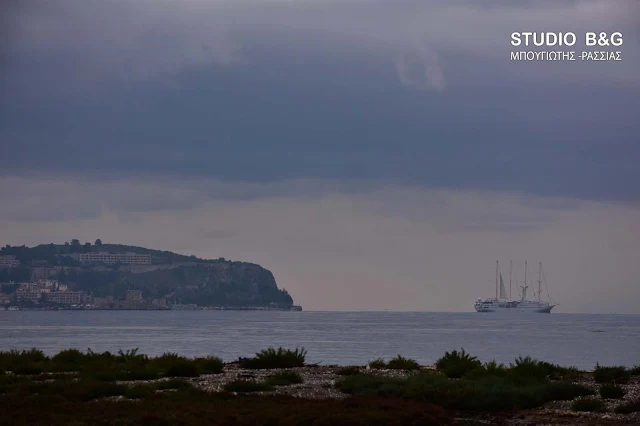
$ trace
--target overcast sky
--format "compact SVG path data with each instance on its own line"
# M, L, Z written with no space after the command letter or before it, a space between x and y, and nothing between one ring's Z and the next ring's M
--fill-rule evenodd
M0 5L0 243L32 245L73 239L133 244L207 257L222 257L258 263L271 270L277 279L305 309L470 311L475 298L492 296L495 259L507 276L509 259L516 261L515 279L523 280L523 260L542 261L559 312L640 312L640 203L640 2L633 0L511 1L343 0L9 1ZM575 51L595 50L584 46L584 31L620 31L624 39L618 62L510 62L511 42L513 31L575 31Z

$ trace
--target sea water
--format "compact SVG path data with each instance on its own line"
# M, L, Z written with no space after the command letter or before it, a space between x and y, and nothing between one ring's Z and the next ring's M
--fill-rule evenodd
M331 312L197 311L0 311L0 350L37 348L51 355L65 348L100 351L138 348L141 353L157 355L167 352L176 352L188 356L217 355L228 361L248 356L268 346L303 347L308 350L307 360L313 363L351 365L363 365L376 358L389 358L398 354L415 359L422 364L432 364L447 351L463 348L483 361L512 362L515 357L528 355L542 360L583 369L592 369L598 361L602 365L640 365L640 315L540 314L517 316L483 313Z

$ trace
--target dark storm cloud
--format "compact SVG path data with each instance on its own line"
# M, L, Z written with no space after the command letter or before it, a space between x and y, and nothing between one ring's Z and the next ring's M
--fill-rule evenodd
M588 198L640 199L638 162L640 158L638 60L636 2L548 2L510 3L390 1L210 2L157 2L135 1L92 2L14 3L4 16L11 16L12 34L2 42L0 121L0 167L6 175L37 171L196 176L251 183L305 178L389 182L430 187L503 190ZM595 30L619 29L625 33L624 62L604 64L571 63L517 64L508 61L510 31L521 30ZM152 204L133 198L133 208L146 208Z

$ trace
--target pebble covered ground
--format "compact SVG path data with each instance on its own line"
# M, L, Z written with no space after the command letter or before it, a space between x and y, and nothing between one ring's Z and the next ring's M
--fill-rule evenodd
M601 413L571 411L571 401L553 401L538 409L496 414L482 413L460 413L456 418L457 424L516 425L520 426L531 425L640 425L640 412L625 414L614 413L615 408L621 403L640 398L640 377L634 376L627 384L621 385L626 391L624 398L619 400L611 399L604 400L607 410ZM276 387L272 391L256 393L268 395L276 394L313 399L322 399L326 398L339 399L350 397L335 389L335 383L342 377L338 373L344 366L306 366L286 370L298 372L303 378L303 383ZM237 380L249 380L260 382L275 374L284 370L277 369L261 370L242 369L238 363L230 363L225 365L224 371L219 374L203 375L196 378L187 379L196 387L211 392L221 392L227 383ZM365 367L357 367L364 373L390 377L403 378L416 373L402 370L384 369L369 369ZM584 373L574 382L593 388L597 392L599 385L595 382L591 373ZM434 367L422 367L431 371Z

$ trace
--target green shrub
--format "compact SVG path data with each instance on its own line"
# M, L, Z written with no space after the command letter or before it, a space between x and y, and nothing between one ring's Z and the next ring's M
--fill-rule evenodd
M148 356L144 354L138 354L138 348L134 348L136 349L127 350L124 352L121 350L118 351L118 355L115 360L120 363L139 364L145 364L149 362Z
M161 362L165 361L171 363L179 360L183 360L187 359L186 357L182 356L177 353L171 352L164 352L161 356L153 358L153 361L157 362Z
M629 370L630 375L636 376L640 375L640 365L633 365L635 366L630 369Z
M111 364L116 362L118 358L113 354L111 352L107 351L101 353L99 352L95 352L90 348L88 348L86 356L87 360L91 362L99 362L103 364L106 363Z
M13 371L11 372L22 371L18 374L37 374L40 372L45 370L50 360L42 351L35 348L30 349L32 350L18 350L12 349L8 351L0 351L0 371ZM31 371L35 371L40 370L36 372L28 372Z
M395 358L391 359L387 364L387 368L391 369L412 370L418 370L422 367L413 359L405 358L398 354Z
M153 380L158 378L158 373L154 370L146 366L137 366L130 369L118 372L115 376L118 380L126 381L147 380Z
M400 397L403 393L403 386L405 383L403 380L375 375L365 374L356 374L347 376L336 382L336 388L342 392L353 395L374 396L395 396Z
M102 382L114 382L119 380L123 380L123 374L116 370L97 370L83 373L83 377L88 379L97 381Z
M594 394L593 390L585 386L568 382L559 381L557 382L553 382L547 383L541 386L542 396L545 402L549 401L566 400L571 400L577 397L589 396Z
M573 411L592 412L602 412L606 411L606 406L602 400L596 398L590 397L580 398L572 402L571 408Z
M209 356L202 358L197 358L193 361L196 363L198 369L201 374L218 374L223 372L224 366L224 362L219 357Z
M387 362L386 362L381 358L376 359L368 363L369 367L375 369L388 369L411 370L418 370L422 367L413 359L405 358L398 354L396 357Z
M185 360L183 361L177 361L168 368L163 374L167 377L198 377L199 375L198 368L194 361Z
M461 377L467 373L482 366L481 362L474 356L470 356L462 348L461 351L454 350L451 352L446 352L444 356L437 360L436 364L436 368L444 373L448 377L453 378L457 378Z
M89 373L109 370L113 370L121 367L117 360L117 357L109 352L108 351L101 353L94 352L89 348L85 356L85 363L81 369L81 372Z
M604 367L597 364L593 374L594 376L594 380L599 383L627 383L630 377L630 373L625 366L618 366Z
M63 350L54 355L51 360L55 371L79 371L85 362L85 355L80 351L76 349L66 349L68 350Z
M344 367L337 370L335 374L342 376L347 376L351 375L360 374L361 372L360 368L355 366L347 366L349 367Z
M274 386L284 386L294 384L298 384L303 382L303 378L298 372L290 371L282 371L284 372L277 373L268 377L265 382L267 385Z
M147 380L153 380L158 378L158 374L156 370L147 365L130 365L126 364L114 365L105 365L95 364L97 365L92 365L82 370L81 376L102 382L126 381Z
M171 379L167 380L164 380L156 382L153 385L155 389L159 390L163 390L172 389L181 390L193 388L193 385L189 382L185 380L177 379Z
M625 394L625 390L620 386L613 384L604 384L600 386L599 392L602 398L607 399L619 399L623 398Z
M22 351L21 354L22 357L26 357L29 361L38 362L44 362L49 360L49 359L42 351L35 348L30 349L32 350L26 351Z
M491 360L493 361L486 362L483 366L486 371L490 374L497 375L501 375L507 372L506 366L502 363L497 363L496 360Z
M499 364L494 360L492 360L472 370L466 372L463 377L467 379L471 379L475 380L480 379L491 377L504 377L509 374L510 370L506 368L504 364Z
M8 393L11 390L15 389L16 386L26 383L30 382L30 378L23 376L18 376L11 374L0 374L0 395Z
M250 392L269 391L273 389L270 385L253 381L247 380L236 380L226 384L223 389L229 392L234 392L243 393Z
M553 364L542 361L539 361L529 356L521 357L516 358L514 363L511 363L511 372L516 375L529 378L542 379L551 375L559 370L559 367Z
M386 369L387 367L387 365L383 358L378 358L374 360L369 362L368 365L370 368L375 369Z
M155 390L154 386L148 385L138 385L129 387L124 394L125 398L132 399L141 399L150 397L154 394Z
M44 371L42 365L42 364L31 362L27 363L19 364L13 368L13 373L17 375L34 375L42 373Z
M536 382L522 386L508 378L490 377L474 380L463 379L452 380L438 374L424 372L402 379L390 378L364 374L347 376L337 382L336 386L340 391L354 395L401 398L433 403L449 409L480 411L494 411L535 408L553 400L567 400L594 393L586 387L566 382Z
M59 394L68 400L79 401L88 401L96 399L109 397L113 396L124 395L127 390L127 386L113 383L96 382L89 380L81 380L76 382L58 383L53 384L53 388L57 388Z
M636 412L640 412L640 398L636 399L625 402L620 405L616 407L615 412L618 413L623 414L627 414Z
M277 350L271 347L256 353L255 357L248 360L243 363L243 367L251 369L265 369L288 368L300 367L304 366L306 355L304 348L291 350L280 347Z
M515 359L515 362L510 364L510 373L519 377L519 380L533 379L538 380L546 378L558 379L573 379L580 376L580 371L574 367L562 367L556 364L551 363L534 359L529 356L524 357L519 357Z
M161 356L151 359L150 362L153 368L161 372L163 372L170 368L173 364L188 361L188 359L175 353L165 352Z

